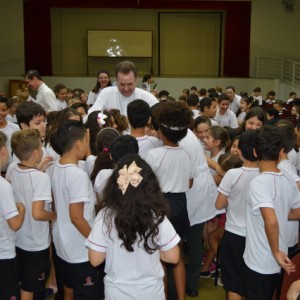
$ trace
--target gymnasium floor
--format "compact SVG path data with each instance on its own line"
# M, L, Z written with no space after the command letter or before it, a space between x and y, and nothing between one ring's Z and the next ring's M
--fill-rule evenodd
M201 278L199 281L199 287L200 285L199 292L199 296L194 298L193 298L186 296L186 300L225 300L226 298L226 294L223 288L219 286L215 286L214 284L214 280L210 278L206 279ZM50 297L46 300L50 300L54 298Z

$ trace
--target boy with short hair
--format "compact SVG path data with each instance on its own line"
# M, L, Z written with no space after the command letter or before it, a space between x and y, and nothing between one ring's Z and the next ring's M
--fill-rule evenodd
M49 274L50 265L49 258L50 235L49 226L49 221L54 221L56 218L56 213L50 210L50 205L52 201L50 179L48 175L36 169L37 164L41 161L43 153L41 140L38 129L32 129L30 130L23 130L15 132L12 136L11 142L13 151L20 161L20 163L14 163L10 165L7 171L6 178L10 181L13 188L15 198L17 202L22 202L27 208L22 228L17 233L16 245L17 257L20 269L21 294L22 300L32 300L34 294L45 293L46 280Z
M19 125L21 129L38 129L40 134L41 139L44 139L46 134L46 112L42 106L40 104L32 102L25 102L21 104L17 107L16 113L16 117Z
M219 96L218 102L219 100L219 107L216 114L215 119L219 126L226 127L224 126L230 127L234 129L238 128L238 124L236 116L234 112L229 108L230 106L230 100L228 95L224 93Z
M210 118L212 126L213 125L218 125L218 123L213 119L216 115L218 103L217 104L217 100L214 100L210 97L204 97L200 102L200 107L201 115L206 117Z
M279 170L277 166L279 154L282 150L282 140L281 135L277 127L273 126L266 126L257 129L255 138L254 147L255 154L257 158L260 174L251 181L246 205L247 223L245 252L243 257L246 265L246 296L247 300L272 299L275 290L279 283L280 273L281 267L288 272L295 272L295 267L286 254L288 249L288 219L294 219L299 218L300 207L299 192L296 183Z
M137 139L139 148L139 154L144 160L149 150L156 148L160 146L160 142L157 138L153 136L149 136L145 134L145 126L151 123L151 110L149 104L143 100L137 99L128 104L127 108L127 112L128 118L131 128L131 135Z
M0 176L0 188L1 192L0 203L0 233L1 231L0 240L0 275L1 279L0 284L0 291L1 299L13 299L20 300L20 290L15 245L15 235L14 231L17 231L22 225L24 218L25 208L22 203L15 203L12 187L7 181ZM0 132L0 170L7 167L9 157L6 145L7 137L3 132Z
M19 126L22 130L27 129L36 129L39 131L40 139L44 142L45 137L47 128L46 123L47 125L46 116L46 112L43 107L39 104L34 102L24 102L18 106L16 112L16 116ZM54 159L59 157L57 153L48 145L45 148L43 145L43 157L42 161L38 164L38 169L44 171L48 167L50 162ZM14 156L12 161L18 161Z

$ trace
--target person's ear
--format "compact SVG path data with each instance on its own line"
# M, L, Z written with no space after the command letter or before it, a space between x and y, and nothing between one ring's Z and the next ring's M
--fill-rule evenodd
M20 127L22 130L26 129L30 129L29 125L25 124L27 123L21 122L20 125Z
M152 121L152 120L151 116L150 116L147 122L147 125L150 125Z

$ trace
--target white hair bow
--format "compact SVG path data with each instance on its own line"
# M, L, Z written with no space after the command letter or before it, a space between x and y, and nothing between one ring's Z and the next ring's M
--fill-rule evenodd
M135 161L134 160L128 168L126 164L122 169L119 170L119 176L117 180L117 183L122 192L123 196L124 195L127 189L129 184L130 184L135 187L137 187L143 179L143 178L139 173L142 169L137 166Z

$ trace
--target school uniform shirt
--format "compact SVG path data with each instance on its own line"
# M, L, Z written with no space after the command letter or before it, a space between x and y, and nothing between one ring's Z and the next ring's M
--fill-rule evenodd
M243 122L246 115L246 112L242 112L238 115L237 120L238 122L242 123Z
M192 110L193 114L193 119L195 119L200 116L201 116L201 114L199 110L198 109L194 109Z
M57 219L53 226L53 238L58 256L69 263L79 263L88 261L88 255L87 250L85 247L85 238L71 222L69 210L69 205L73 203L84 203L84 211L83 216L90 226L92 226L94 219L94 206L96 201L91 182L86 172L81 169L78 165L72 164L60 164L58 160L45 171L50 175L52 189L57 215Z
M218 125L218 123L212 118L210 118L211 123L212 127L214 125Z
M236 94L235 95L235 96L232 102L229 103L229 109L235 114L238 110L240 108L240 104L241 96L240 96Z
M101 200L103 197L103 192L106 186L107 182L109 178L112 174L114 170L112 169L102 169L97 175L95 179L94 186L94 190L99 196Z
M139 88L135 88L134 92L128 97L123 96L119 91L117 86L111 86L113 87L108 87L102 90L96 100L93 106L89 109L88 114L96 110L105 110L116 109L120 110L120 114L127 116L127 105L131 102L136 99L141 99L148 103L150 107L159 102L152 94Z
M224 149L220 150L214 157L210 157L211 159L217 163L220 156L225 153ZM211 168L209 168L210 171L212 176L215 176L217 173L215 169Z
M84 168L87 173L90 179L90 177L94 167L95 161L97 157L93 155L90 155L86 158L85 163L85 168Z
M222 194L228 197L228 201L227 212L226 217L225 230L240 236L246 237L246 199L248 192L249 185L252 179L259 175L259 168L252 168L242 167L240 168L230 169L226 173L218 187L218 191Z
M299 227L299 221L297 220L289 220L288 223L288 247L292 247L296 245L298 243ZM300 177L297 175L297 171L296 169L289 160L281 160L278 165L278 168L286 175L292 177L290 178L296 182L296 183L300 181Z
M250 269L261 274L274 274L280 272L280 267L273 256L266 234L264 222L259 208L265 207L274 208L279 226L279 249L287 254L288 247L288 214L291 208L300 208L299 192L295 182L291 180L281 172L277 173L271 172L263 172L251 181L246 205L247 223L245 252L243 256L246 264Z
M66 108L67 108L67 104L66 101L62 101L56 98L57 110L60 111Z
M258 101L258 105L261 106L263 105L263 101L262 96L253 96L253 99Z
M293 150L289 151L287 155L289 160L293 166L295 168L296 168L298 176L300 173L300 151L298 152L297 153L295 149L291 149Z
M117 231L114 225L114 221L112 221L112 231L109 233L104 221L103 217L105 210L101 210L98 214L91 232L86 242L86 246L95 251L106 253L105 268L106 275L104 279L105 285L105 296L107 299L114 300L120 299L125 300L140 299L151 300L156 299L160 300L165 299L163 280L164 272L161 264L159 251L150 254L145 251L142 243L137 242L133 244L134 252L127 251L122 245L123 241L119 239ZM159 231L156 240L157 244L161 246L160 250L165 251L169 250L178 244L180 239L167 217L164 220L159 226Z
M222 115L219 113L219 109L218 108L216 115L214 119L218 124L218 125L223 127L226 126L233 128L233 129L238 128L238 124L237 119L234 113L234 112L229 109Z
M186 192L187 202L187 207L190 224L192 226L196 224L204 223L214 217L218 212L215 207L215 200L217 196L217 188L213 178L209 170L205 156L204 151L202 147L194 133L189 129L187 135L181 140L179 144L187 151L188 151L192 159L192 164L196 167L194 175L194 179L192 187Z
M87 103L89 105L93 105L95 102L97 98L100 93L101 90L100 90L96 93L95 93L91 91L89 93Z
M149 150L162 146L161 143L157 137L151 136L146 135L142 137L136 137L137 143L138 141L139 150L139 154L141 158L145 159L147 154Z
M7 121L7 124L5 128L0 128L0 132L1 130L7 137L6 145L7 147L10 159L10 163L12 160L12 153L11 142L11 138L13 133L20 130L20 127L16 124L9 121ZM6 170L1 170L4 171Z
M44 83L43 82L37 90L38 92L36 98L37 102L44 108L46 112L56 111L58 110L57 107L56 97L53 91Z
M50 244L50 240L49 221L39 221L34 219L32 215L32 210L33 202L38 201L44 201L44 209L50 211L51 209L51 204L52 200L50 179L48 175L34 168L26 169L21 169L17 163L12 163L7 170L6 177L12 185L15 201L24 203L25 209L25 215L23 225L16 233L16 246L26 251L39 251L47 249Z
M189 179L194 178L193 163L191 157L187 151L181 147L174 147L165 146L156 148L149 151L146 157L146 161L151 167L153 171L156 175L160 184L163 193L180 193L188 191L189 187Z
M14 231L9 228L7 221L8 220L18 215L19 215L15 202L11 185L5 179L0 176L0 188L1 192L0 203L0 255L1 259L13 259L16 255L15 248L15 244L16 236Z

